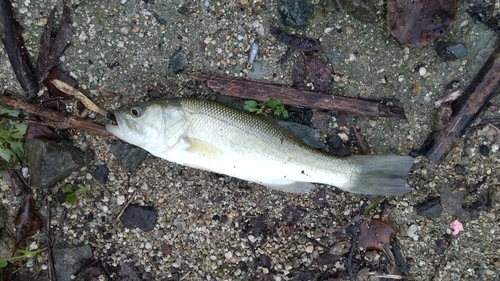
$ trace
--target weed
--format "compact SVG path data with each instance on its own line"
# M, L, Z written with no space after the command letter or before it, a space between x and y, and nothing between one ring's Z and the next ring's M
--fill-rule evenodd
M272 100L265 102L258 102L254 100L251 100L245 101L244 106L244 110L258 114L266 115L271 112L276 116L283 116L284 118L288 118L288 112L285 108L285 106L281 100L279 99L275 99L277 100Z
M2 257L0 257L0 268L6 267L8 263L8 262L12 262L28 258L28 259L33 257L39 253L44 251L47 249L45 248L37 250L34 251L19 249L16 251L19 255L18 255L11 257L6 258Z
M23 143L23 137L26 131L27 125L15 119L20 115L20 110L13 110L4 108L0 108L0 116L4 117L0 119L0 167L6 168L15 166L19 161L26 162L26 158Z
M66 195L65 197L65 201L70 203L75 204L76 202L77 196L78 196L87 192L90 189L87 187L83 187L76 190L73 190L71 187L67 186L63 189L63 190Z

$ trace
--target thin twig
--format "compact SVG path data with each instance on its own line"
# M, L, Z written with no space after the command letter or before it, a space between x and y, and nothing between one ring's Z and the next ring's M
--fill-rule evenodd
M52 253L51 236L51 211L50 202L47 198L46 203L46 237L48 264L48 268L49 268L48 272L49 278L50 281L57 281L57 277L55 273L55 269L54 264Z

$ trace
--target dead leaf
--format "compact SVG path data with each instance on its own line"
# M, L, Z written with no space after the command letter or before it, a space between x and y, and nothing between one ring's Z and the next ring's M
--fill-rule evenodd
M28 140L31 139L39 139L56 140L56 141L60 140L60 137L56 132L49 128L43 125L35 124L29 124L25 133L24 138Z
M78 99L90 110L105 116L107 115L107 112L106 112L94 103L82 93L76 89L61 80L55 79L50 82L54 85L54 86L63 92L70 95L74 96Z
M371 154L371 150L364 135L362 134L360 129L353 127L350 128L350 133L354 136L358 150L362 155L369 155Z
M71 39L73 33L72 29L72 25L70 17L69 7L64 3L61 18L61 22L57 33L54 33L55 11L56 8L53 9L47 21L44 32L40 41L39 53L36 67L40 83L46 79L50 71L57 63Z
M319 92L326 92L330 90L332 78L332 74L331 69L324 61L317 57L311 54L301 54L298 58L293 69L292 76L293 86L299 88L304 88Z
M442 35L448 27L452 25L455 21L455 17L459 1L457 0L387 0L387 20L390 29L390 33L402 44L412 44L423 45L433 41L436 38Z
M36 210L33 198L29 193L22 203L19 209L16 217L14 221L15 226L16 230L15 237L15 245L14 250L12 254L15 254L19 246L25 239L34 235L44 224L40 216Z
M374 250L382 252L384 251L384 245L389 244L391 240L395 235L398 231L390 224L382 220L377 219L373 220L366 220L361 223L358 236L358 246L366 250Z
M70 95L58 89L55 85L50 82L53 80L60 80L64 82L74 88L77 87L77 81L73 78L70 76L62 72L56 67L54 67L50 72L45 80L45 86L56 96L61 97L64 99L69 99Z

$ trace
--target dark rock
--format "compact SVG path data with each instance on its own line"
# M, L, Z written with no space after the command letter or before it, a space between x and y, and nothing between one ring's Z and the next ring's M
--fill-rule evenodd
M343 142L341 138L337 135L334 135L328 139L327 143L332 149L336 150L340 149L343 145Z
M119 278L118 280L125 281L140 281L142 280L139 276L138 270L136 269L132 263L123 263L120 267L117 274Z
M282 24L294 28L301 28L307 24L314 13L315 6L310 1L296 0L280 0L279 11L280 16Z
M430 199L415 206L415 209L418 215L428 217L426 218L433 219L438 218L440 217L442 213L442 209L443 209L440 203L440 199L438 198L430 198Z
M33 139L25 141L25 148L30 170L32 185L39 188L46 188L51 186L62 180L68 176L83 165L84 153L73 146L71 142L67 141L63 141L58 143L54 142Z
M134 228L138 227L144 231L148 231L153 229L157 220L157 212L154 208L147 206L142 206L134 204L130 204L125 210L121 218L121 222L127 227Z
M186 65L187 61L187 59L185 53L181 50L183 49L179 49L170 57L168 67L169 72L176 74L178 74L183 71Z
M93 161L94 157L94 151L92 149L88 148L84 151L84 164L87 165L88 165Z
M488 156L490 155L490 151L489 147L485 145L481 145L479 149L479 152L484 156Z
M271 266L271 261L269 256L264 254L261 254L259 258L260 261L262 266L265 268L270 268Z
M467 48L463 44L444 41L437 41L435 47L436 53L445 61L450 61L459 59L467 56L468 54Z
M411 152L410 150L409 156L414 157L414 158L419 156L422 155L421 151L417 150L412 150Z
M86 245L78 247L57 249L53 249L52 253L54 261L54 265L57 278L57 280L72 280L71 275L77 274L81 269L81 265L82 261L93 258L91 246L87 243Z
M143 149L127 143L116 141L111 144L110 147L111 151L115 156L120 163L121 167L123 171L131 171L135 169L140 163L146 159L149 153Z
M455 164L455 172L459 175L461 175L465 173L465 167L461 165L457 164L456 166Z
M338 0L336 1L332 1L337 7L351 16L357 20L367 23L374 23L378 20L377 13L377 6L374 0Z
M95 179L105 184L106 183L108 178L109 170L106 165L103 165L99 166L94 170L93 175Z

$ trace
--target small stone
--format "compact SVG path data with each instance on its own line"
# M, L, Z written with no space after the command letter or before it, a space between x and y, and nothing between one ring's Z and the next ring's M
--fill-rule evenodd
M426 75L427 71L425 67L420 67L419 70L419 75L422 76Z
M186 54L184 53L182 49L179 49L170 57L168 67L169 72L171 72L175 74L178 74L182 72L186 66L187 60Z
M99 166L94 170L93 177L97 180L105 184L107 181L109 173L109 170L106 165L103 165Z
M463 44L444 41L438 41L435 48L437 53L443 60L448 61L456 60L467 56L468 54L467 48Z
M334 135L328 139L327 143L332 149L337 150L341 148L343 144L343 140L337 135Z
M412 226L411 224L407 231L407 235L411 238L412 238L416 241L417 241L419 237L416 233L417 229L418 231L418 226L414 224Z
M488 156L490 155L490 151L489 147L485 145L481 145L479 149L479 152L482 153L480 154L484 156Z
M117 198L117 204L121 206L122 205L124 204L126 200L124 195L118 195Z
M230 252L226 252L224 256L225 256L226 259L231 259L233 257L233 253L229 251Z
M314 246L312 245L310 245L306 247L305 251L308 253L312 253L314 250Z
M455 167L455 172L459 175L461 175L465 173L465 167L461 165L457 164Z
M294 28L299 28L305 26L310 20L314 13L314 5L310 1L296 0L281 0L278 8L279 13L282 24Z
M442 206L441 206L439 198L431 198L426 201L415 206L415 209L418 215L428 217L426 218L433 219L438 218L441 216L442 212Z
M132 228L139 228L144 231L152 230L156 224L157 218L157 212L154 208L147 206L142 206L135 204L130 204L125 210L123 214L120 218L121 222L127 227Z

